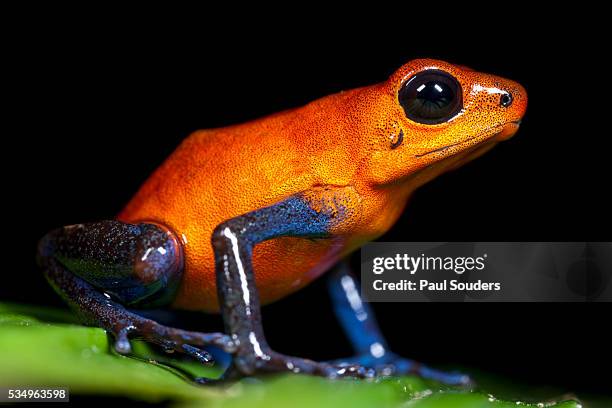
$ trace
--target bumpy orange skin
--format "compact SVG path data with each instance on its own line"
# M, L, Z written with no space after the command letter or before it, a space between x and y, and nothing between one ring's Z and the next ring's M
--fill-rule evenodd
M331 238L314 240L286 237L271 240L255 246L253 260L261 302L269 303L297 290L309 283L345 255L387 231L397 219L414 189L445 171L457 167L487 151L498 141L513 136L526 109L526 91L517 83L440 61L423 59L412 61L400 68L384 83L327 96L300 108L290 110L244 124L217 129L198 131L189 136L143 185L118 218L127 222L152 221L168 226L184 240L185 274L174 307L213 312L218 310L213 252L210 239L213 229L221 222L259 208L272 205L296 193L304 193L313 208L323 210L328 204L341 202L349 210L347 218L332 227ZM424 125L408 120L398 101L398 92L402 84L415 73L432 68L444 70L455 76L462 86L464 105L462 112L447 123L436 125ZM499 105L501 91L510 92L515 99L507 109ZM396 150L390 147L402 130L404 142Z

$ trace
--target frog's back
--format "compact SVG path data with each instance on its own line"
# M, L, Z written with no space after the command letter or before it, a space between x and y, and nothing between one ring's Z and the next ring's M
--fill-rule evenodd
M357 168L355 145L347 134L355 128L333 118L344 116L344 103L351 103L350 95L360 90L325 97L306 106L240 125L217 129L198 131L189 136L143 185L119 216L124 222L155 221L168 227L183 239L185 251L185 275L175 305L181 308L215 311L217 307L213 252L210 240L212 231L221 222L259 208L274 204L291 195L323 184L346 185ZM309 240L294 238L280 238L259 245L255 248L253 261L262 302L273 301L302 287L329 267L343 250L343 244L335 240Z

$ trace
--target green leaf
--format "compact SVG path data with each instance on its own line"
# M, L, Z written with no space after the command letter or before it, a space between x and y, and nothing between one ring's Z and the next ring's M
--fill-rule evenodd
M178 371L165 365L118 355L111 350L107 336L103 330L75 324L71 314L55 310L0 303L0 386L68 386L72 395L115 395L150 401L170 400L181 406L248 407L335 407L343 405L354 407L413 407L420 408L471 407L533 407L554 406L545 401L544 405L500 401L484 392L446 387L414 377L391 378L374 381L344 380L329 380L306 376L286 375L244 380L222 386L197 386L178 375ZM193 362L188 363L174 360L172 364L197 375L214 376L219 374L217 370L202 367ZM136 354L146 357L152 356L160 363L169 357L156 355L148 346L141 343L134 346ZM572 400L554 404L559 408L581 407L578 402ZM503 394L512 395L506 388Z
M22 315L23 308L0 304L0 384L7 386L35 386L39 385L69 387L72 394L99 394L122 395L152 401L177 398L204 398L220 395L219 391L211 387L199 387L192 385L171 371L149 363L118 355L110 351L107 335L103 330L78 325L57 323L50 324L37 319L41 316L53 317L54 321L67 321L70 317L57 312L50 314L45 309L39 314Z
M448 387L436 387L425 381L412 377L407 377L370 382L354 380L340 380L332 381L314 377L298 376L281 376L267 381L261 384L238 384L228 390L236 394L217 400L213 406L226 408L251 407L290 407L294 408L306 407L329 408L345 406L353 408L369 407L436 408L500 408L535 407L576 408L580 406L576 401L568 401L551 405L542 405L499 401L492 397L482 393L449 389ZM193 404L194 407L203 405Z

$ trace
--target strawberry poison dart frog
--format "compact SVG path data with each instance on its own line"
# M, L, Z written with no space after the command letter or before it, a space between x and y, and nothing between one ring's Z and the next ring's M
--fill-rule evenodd
M387 346L368 305L360 297L359 285L343 259L365 243L387 232L401 214L410 195L422 184L479 156L517 132L528 103L525 89L516 82L437 60L419 58L402 66L384 82L327 96L303 106L246 123L191 133L145 182L115 219L63 227L48 233L38 244L38 260L49 282L88 323L101 327L114 336L114 348L123 355L131 352L130 338L138 338L209 364L214 360L207 347L216 346L232 357L222 379L272 372L296 372L333 378L412 373L449 384L464 384L468 376L434 370L393 353ZM320 362L281 354L269 348L262 327L260 305L273 302L301 288L330 270L330 290L336 314L355 349L356 357L340 361ZM135 313L138 309L162 307L222 313L225 333L202 333L170 327Z

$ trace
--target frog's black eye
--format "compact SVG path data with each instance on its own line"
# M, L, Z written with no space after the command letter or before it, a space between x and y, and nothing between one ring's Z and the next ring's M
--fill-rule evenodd
M512 95L508 93L505 93L501 95L500 100L500 105L503 107L508 107L512 104L513 100L513 99Z
M463 101L461 85L454 77L447 73L439 70L428 70L417 74L410 78L402 87L399 92L399 103L403 108L407 117L416 122L424 124L438 124L446 122L460 112L463 106Z

